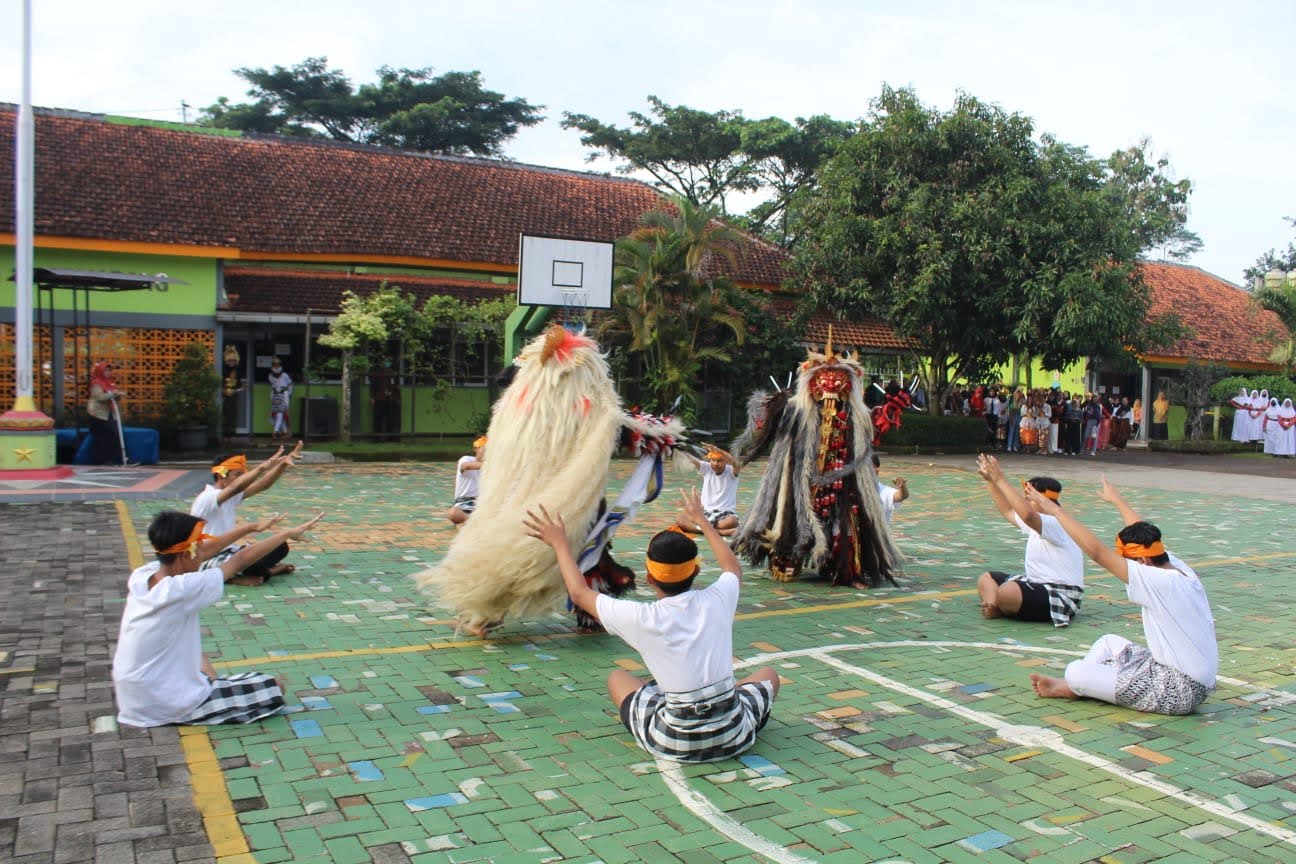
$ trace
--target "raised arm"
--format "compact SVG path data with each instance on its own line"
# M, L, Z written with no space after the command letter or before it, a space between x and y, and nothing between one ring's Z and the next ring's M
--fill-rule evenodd
M597 619L597 592L589 586L580 570L567 538L565 524L560 514L550 514L544 506L540 504L538 513L528 510L522 524L529 535L553 548L564 584L573 604Z
M320 512L310 520L297 526L280 531L241 550L221 564L221 568L225 581L229 581L242 571L256 562L281 544L289 540L299 540L322 519L324 513Z
M1017 518L1038 534L1042 524L1037 512L1028 505L1021 492L1008 483L995 457L981 453L978 457L978 473L987 482L994 502L1004 517L1010 522L1015 523Z
M247 496L249 488L255 484L266 471L283 459L283 449L281 446L272 457L247 470L218 492L218 503L222 504L236 495L241 493Z
M1105 475L1102 475L1102 487L1099 494L1102 499L1114 505L1119 511L1123 525L1127 526L1136 522L1143 521L1139 515L1125 500L1114 485L1110 483Z
M742 578L742 567L735 554L715 528L706 518L696 489L691 489L686 492L681 491L683 513L687 519L698 525L709 546L718 566L724 571L733 572L740 582Z
M257 521L243 524L226 533L202 542L199 546L197 557L201 560L207 560L250 534L264 532L282 520L284 514L276 513Z
M1124 582L1128 583L1128 571L1126 559L1110 547L1106 545L1090 530L1054 502L1032 487L1027 486L1026 496L1041 512L1054 517L1085 554L1098 564Z
M264 465L273 461L262 475L244 491L244 498L251 497L273 486L286 469L295 465L295 460L300 454L303 448L303 442L299 441L290 453L283 455L282 450L269 460Z

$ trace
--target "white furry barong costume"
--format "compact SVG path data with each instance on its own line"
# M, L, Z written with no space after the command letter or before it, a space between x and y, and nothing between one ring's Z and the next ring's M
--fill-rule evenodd
M872 458L873 427L862 397L862 369L854 358L838 357L832 351L831 338L822 355L812 352L800 367L794 390L755 393L750 399L748 428L732 445L735 455L743 465L768 448L769 460L759 488L732 546L751 564L769 563L771 574L778 581L793 581L804 565L816 569L836 585L875 586L903 568L882 510Z
M507 619L527 617L561 608L567 597L552 548L528 536L521 522L526 512L541 505L563 518L572 547L580 550L603 502L611 460L622 426L649 437L678 435L681 424L645 424L623 413L605 359L592 339L554 326L529 343L515 360L516 376L493 407L474 514L459 530L441 563L414 576L419 587L435 594L442 604L453 608L462 628L481 634Z

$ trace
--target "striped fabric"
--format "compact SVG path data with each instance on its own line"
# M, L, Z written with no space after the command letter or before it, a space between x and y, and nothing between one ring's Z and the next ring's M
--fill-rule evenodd
M177 722L186 724L211 725L230 723L250 723L278 713L286 705L282 691L273 677L262 673L248 672L228 678L213 679L213 689L208 698L186 717Z
M474 512L476 504L476 497L462 497L454 499L451 506L458 509L465 514L470 514Z
M717 761L733 757L747 750L754 744L757 733L767 722L774 696L771 682L746 683L738 687L731 676L724 681L686 693L664 693L653 680L631 695L624 716L625 723L639 745L652 754L672 761L698 763Z
M1045 590L1048 595L1051 621L1055 627L1064 627L1069 625L1077 612L1085 589L1071 585L1055 583L1044 583L1031 580L1022 575L1010 576L1010 581L1023 582Z

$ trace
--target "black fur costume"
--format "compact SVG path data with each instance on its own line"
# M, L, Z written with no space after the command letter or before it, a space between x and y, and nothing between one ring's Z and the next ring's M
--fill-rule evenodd
M873 426L863 400L862 369L853 358L837 357L828 343L823 354L811 353L800 368L794 390L755 393L749 402L749 424L732 448L743 466L767 450L770 458L758 490L732 546L749 564L768 564L773 579L792 582L804 567L813 568L835 585L873 587L885 579L891 582L903 566L881 507L872 460Z

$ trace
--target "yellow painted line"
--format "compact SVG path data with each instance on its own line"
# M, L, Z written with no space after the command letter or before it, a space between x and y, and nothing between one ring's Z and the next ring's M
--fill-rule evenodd
M8 675L35 672L35 666L30 666L28 667L23 667L4 669L0 669L0 675Z
M238 864L242 861L252 861L249 846L238 822L219 763L215 755L207 729L202 726L180 726L178 730L187 765L190 772L194 803L199 811L216 858L224 864ZM144 557L126 502L117 499L115 505L130 567L134 570L144 564ZM250 856L241 859L232 856Z
M976 589L962 589L953 591L916 594L897 597L878 597L832 604L820 604L787 609L742 613L735 616L735 620L751 620L763 618L805 614L822 611L859 608L937 600L943 600L977 594Z

